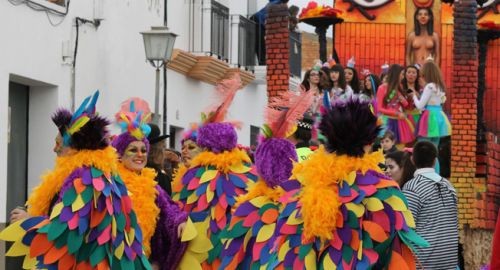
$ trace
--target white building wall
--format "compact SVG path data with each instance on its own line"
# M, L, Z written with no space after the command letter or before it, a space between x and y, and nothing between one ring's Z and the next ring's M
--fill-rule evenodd
M30 108L28 178L30 189L39 183L39 176L45 171L52 168L55 156L52 152L54 137L57 131L50 120L51 114L59 107L70 107L71 65L62 61L62 45L64 41L70 45L69 52L72 56L75 42L75 16L93 20L94 3L101 1L103 21L97 29L89 24L80 26L75 78L76 92L76 107L87 96L97 89L102 91L97 107L101 114L111 118L118 109L120 102L131 96L138 96L147 100L153 109L154 103L155 71L145 60L142 37L138 32L163 24L163 1L156 7L155 1L113 0L72 0L67 17L49 15L52 20L57 23L64 19L58 26L51 26L45 12L37 12L24 5L14 6L7 1L0 1L0 34L3 38L0 55L0 223L6 222L7 213L11 209L6 209L7 175L7 123L9 79L30 85ZM208 107L213 100L214 86L187 77L172 70L167 70L168 107L167 118L169 125L187 128L191 122L199 122L200 112ZM250 84L238 93L227 118L244 122L242 130L238 131L239 143L248 145L250 141L250 125L262 126L262 112L267 100L265 85ZM171 31L179 35L175 43L175 47L189 52L189 23L188 0L180 1L168 0L168 25ZM222 0L218 2L230 7L230 14L240 13L246 16L247 0ZM161 93L164 85L160 85Z

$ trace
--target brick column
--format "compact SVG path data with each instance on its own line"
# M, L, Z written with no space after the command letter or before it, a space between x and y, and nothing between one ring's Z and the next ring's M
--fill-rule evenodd
M454 2L454 26L453 75L451 91L452 102L451 107L452 129L453 127L452 144L451 179L457 190L459 199L459 220L461 227L465 224L471 224L473 220L474 206L475 200L473 186L475 180L476 158L476 142L477 108L476 102L478 83L478 60L477 49L476 8L477 2L474 0L461 0Z
M267 88L268 98L279 95L280 91L288 91L289 87L289 36L288 23L289 17L288 6L285 4L278 4L274 5L270 5L265 27L266 31L265 43L266 47L267 83Z

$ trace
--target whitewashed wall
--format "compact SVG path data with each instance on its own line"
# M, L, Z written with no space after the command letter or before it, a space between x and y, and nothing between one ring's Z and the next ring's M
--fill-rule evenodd
M0 56L0 223L5 222L6 213L7 171L7 122L9 81L11 80L30 85L30 109L28 175L29 189L38 184L40 173L52 167L55 156L52 151L56 130L50 120L50 116L58 106L67 107L71 106L70 87L71 70L69 65L62 60L62 45L64 41L71 46L69 50L72 56L75 39L74 17L93 19L95 2L101 4L103 20L97 30L91 25L81 25L80 30L76 68L76 106L96 89L101 89L101 96L97 108L102 114L111 118L118 109L120 102L131 96L139 96L147 100L153 108L155 75L154 69L144 59L144 51L142 39L139 32L150 28L150 26L163 24L163 0L157 5L155 0L71 0L70 10L62 23L55 27L50 25L45 12L37 12L23 5L13 6L7 1L0 1L0 34L2 38ZM213 86L184 76L168 69L168 116L168 124L178 127L188 127L189 123L199 121L200 111L208 107L213 99ZM262 122L262 110L266 102L266 92L265 85L251 84L239 92L229 113L229 119L241 120L245 125L239 132L239 142L248 146L250 139L250 125L260 126ZM179 35L174 47L189 51L189 25L188 0L168 0L168 25L172 31ZM230 14L240 13L246 16L247 0L219 0L230 9ZM54 22L59 22L63 17L49 15Z

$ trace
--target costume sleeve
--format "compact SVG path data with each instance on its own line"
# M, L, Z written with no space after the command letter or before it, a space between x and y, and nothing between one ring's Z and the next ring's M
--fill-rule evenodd
M423 93L420 99L418 97L414 96L413 97L414 103L417 108L421 110L426 106L435 88L435 85L433 84L427 84L424 88Z
M151 240L151 255L150 260L154 263L158 263L162 269L175 269L182 257L187 247L187 243L181 241L177 234L178 226L187 221L187 213L181 210L179 206L171 199L161 187L157 186L158 194L156 199L156 203L160 210L160 215L157 222L157 226L154 234Z
M404 189L402 191L406 198L408 203L408 208L411 212L415 220L416 223L418 218L418 217L422 204L419 195L415 192L411 190L406 189L402 188Z
M142 234L131 206L131 202L124 184L118 176L105 175L102 171L92 167L77 168L66 180L60 193L60 198L50 212L50 218L42 217L34 217L16 222L0 233L0 239L15 242L9 252L11 256L25 256L23 268L28 269L111 269L146 269L151 268L143 252L142 241Z
M386 94L387 90L387 86L388 85L384 84L380 86L379 87L377 91L377 112L380 114L382 114L390 116L397 116L398 111L395 111L397 110L387 108L384 104L384 98Z

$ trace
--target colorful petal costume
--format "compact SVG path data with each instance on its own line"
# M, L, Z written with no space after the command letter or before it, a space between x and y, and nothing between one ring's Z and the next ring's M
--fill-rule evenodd
M175 269L186 249L188 243L182 243L177 234L177 229L181 223L186 222L187 218L187 214L181 210L177 204L171 200L167 193L154 181L156 174L153 168L144 168L138 173L131 170L120 163L118 169L120 175L131 194L133 208L137 214L137 220L143 232L144 248L146 254L152 263L157 263L162 270ZM144 115L140 112L136 112L134 102L130 102L130 110L120 112L117 115L117 120L124 132L115 138L112 144L117 150L119 155L123 156L125 151L129 144L135 141L143 141L149 147L147 136L150 130L147 124L150 114Z
M292 196L281 198L284 206L277 225L274 254L269 263L270 268L287 269L415 269L415 263L412 252L413 246L423 246L428 244L412 230L415 225L405 199L395 182L385 177L377 166L383 159L381 152L365 154L363 147L372 143L381 128L376 125L377 119L370 111L369 104L355 100L351 100L346 103L338 103L324 115L320 127L322 132L328 139L326 149L322 146L306 161L295 166L292 177L303 184Z
M69 153L57 158L55 169L44 177L42 183L37 187L27 203L31 217L14 223L0 233L0 239L15 242L7 254L7 256L25 256L23 268L52 269L151 269L143 252L141 232L126 188L117 172L116 155L113 148L108 145L106 128L108 121L95 114L95 106L98 95L97 91L90 102L89 96L74 114L64 109L59 110L52 118L58 128L66 146L71 149Z
M292 92L285 92L278 98L272 99L266 111L267 121L263 129L266 138L258 146L255 153L255 164L260 177L256 184L250 185L248 193L238 198L238 202L234 209L230 224L224 230L221 235L224 246L221 256L221 264L220 269L259 269L267 266L273 241L271 240L276 226L277 219L282 208L278 200L285 195L286 190L296 190L298 186L290 187L287 182L291 175L294 162L299 161L294 146L285 136L296 127L297 121L311 105L314 97L314 91L301 91L298 96Z
M189 213L190 218L200 234L205 234L210 241L204 245L209 245L208 258L206 255L202 267L206 269L217 269L220 262L219 256L222 248L220 237L221 230L230 222L231 216L230 209L236 202L236 197L246 193L248 182L254 182L257 178L255 170L246 152L236 148L237 136L233 126L228 123L221 123L236 92L241 86L241 80L237 77L229 80L224 80L216 87L222 96L220 104L205 117L204 122L198 130L197 144L205 150L191 161L191 167L182 175L178 174L177 178L183 184L173 183L174 190L173 199L182 203L185 211ZM201 250L194 250L199 258L203 257Z

